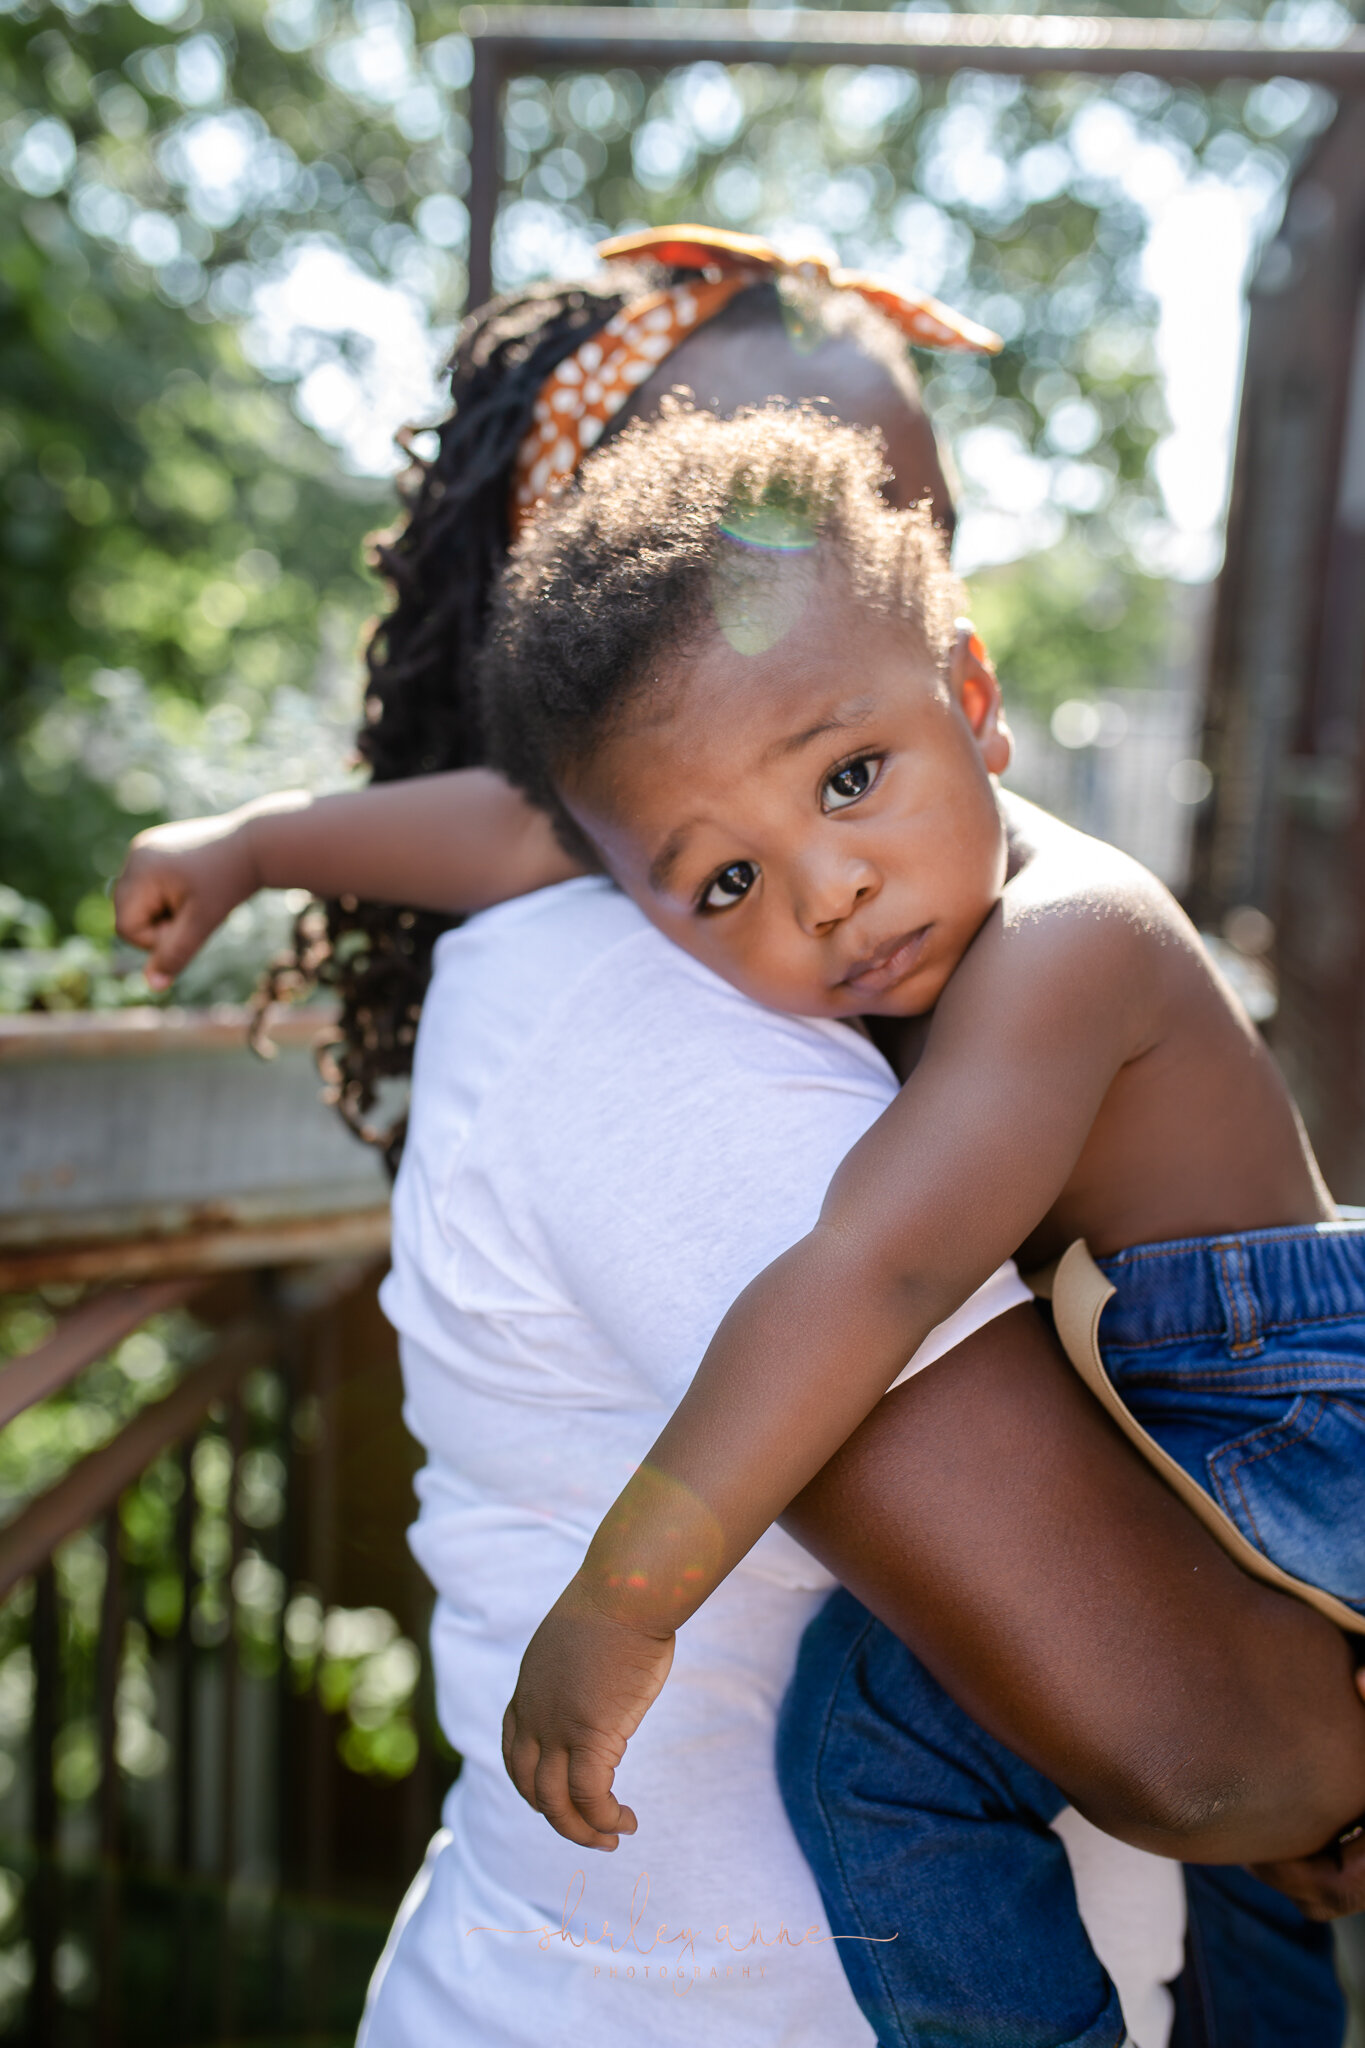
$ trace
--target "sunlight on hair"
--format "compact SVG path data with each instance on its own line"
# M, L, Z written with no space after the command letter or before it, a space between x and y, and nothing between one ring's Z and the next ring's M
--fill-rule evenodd
M671 718L691 654L715 634L742 657L764 655L814 612L825 575L860 609L903 628L908 657L936 673L946 664L964 600L926 506L895 509L880 493L885 467L881 442L808 406L771 402L721 418L669 397L652 420L636 420L583 466L577 490L561 495L533 522L503 573L480 663L481 697L490 761L554 818L568 846L596 862L562 801L561 786L625 720Z

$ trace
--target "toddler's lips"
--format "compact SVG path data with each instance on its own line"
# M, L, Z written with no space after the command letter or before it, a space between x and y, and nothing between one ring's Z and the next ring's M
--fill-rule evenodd
M930 927L926 925L909 934L890 941L855 965L843 978L843 984L861 994L874 995L883 993L906 977L917 965L927 939Z

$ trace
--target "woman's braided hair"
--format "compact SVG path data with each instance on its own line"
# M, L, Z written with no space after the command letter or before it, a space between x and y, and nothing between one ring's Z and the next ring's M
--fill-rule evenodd
M475 677L495 585L508 555L511 469L542 386L558 363L639 296L689 272L613 265L609 284L543 284L493 301L473 313L462 328L450 367L451 411L438 428L435 456L417 457L400 487L405 513L398 526L372 543L372 564L392 586L394 605L375 625L365 651L367 686L357 749L376 783L487 763L488 755ZM318 1055L330 1099L353 1132L383 1149L391 1169L401 1153L406 1118L378 1127L372 1119L382 1089L407 1078L436 939L459 918L345 898L307 906L296 922L291 953L266 976L257 999L253 1039L263 1050L269 1005L320 983L339 998L339 1024ZM917 398L903 343L887 321L853 294L758 283L738 293L714 324L735 332L757 324L815 336L849 332Z
M555 366L647 286L642 274L616 267L609 290L584 284L536 286L476 310L462 329L450 368L452 410L438 428L435 456L415 461L401 488L406 516L372 544L371 564L390 582L395 602L373 628L365 652L367 687L357 750L376 783L482 764L486 756L472 669L485 629L491 593L508 551L509 474L541 387ZM319 1051L330 1098L350 1128L382 1148L393 1168L401 1151L405 1119L377 1130L370 1119L384 1083L407 1077L435 941L457 918L345 898L308 906L296 922L292 953L269 974L257 1002L258 1030L268 1005L318 983L336 992L340 1008L337 1030Z

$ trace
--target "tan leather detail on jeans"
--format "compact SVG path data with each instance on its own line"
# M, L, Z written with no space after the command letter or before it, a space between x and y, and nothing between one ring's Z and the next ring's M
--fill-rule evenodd
M1083 1239L1072 1243L1051 1273L1050 1298L1058 1336L1074 1368L1117 1425L1237 1563L1250 1574L1277 1589L1297 1596L1346 1631L1365 1634L1365 1617L1334 1596L1287 1573L1255 1548L1209 1494L1163 1449L1131 1413L1105 1371L1097 1336L1104 1307L1117 1290L1096 1265Z

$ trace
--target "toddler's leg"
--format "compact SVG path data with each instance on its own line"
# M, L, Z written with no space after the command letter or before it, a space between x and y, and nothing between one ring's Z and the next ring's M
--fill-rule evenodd
M1170 2048L1341 2048L1346 2026L1345 2004L1335 1974L1330 1928L1307 1921L1290 1900L1239 1868L1187 1866L1188 1925L1186 1969L1175 1988L1176 2014Z
M1059 1791L971 1720L897 1639L845 1592L838 1592L808 1629L782 1715L778 1746L779 1775L789 1814L826 1903L839 1951L857 1999L884 2048L1115 2048L1126 2038L1119 2000L1081 1925L1066 1850L1049 1825L1067 1802Z
M1066 1803L1060 1791L974 1723L896 1638L845 1592L837 1592L806 1633L779 1727L778 1773L793 1826L819 1883L835 1935L846 1972L882 2048L1111 2048L1125 2039L1118 2001L1081 1925L1066 1852L1050 1825ZM1185 1870L1189 1925L1185 1970L1176 1985L1171 2048L1341 2048L1345 2021L1328 1929L1306 1922L1292 1902L1239 1869L1190 1866Z

